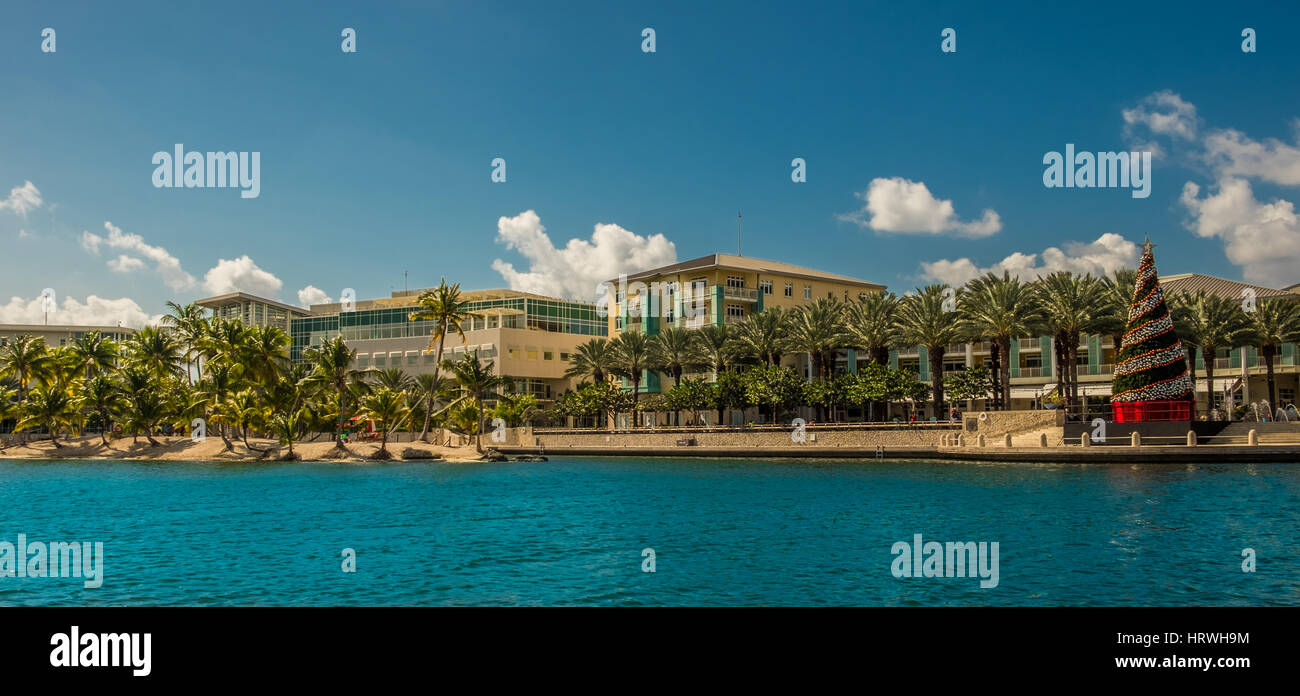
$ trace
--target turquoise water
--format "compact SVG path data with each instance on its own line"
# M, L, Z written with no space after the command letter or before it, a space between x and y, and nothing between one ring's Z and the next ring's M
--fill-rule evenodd
M1300 467L1293 465L986 465L963 462L865 462L559 458L546 463L471 464L415 463L368 465L343 463L229 464L158 462L0 462L0 541L103 541L104 585L90 590L73 578L0 578L0 605L980 605L1263 605L1300 603ZM982 590L976 578L895 578L890 547L919 533L927 540L999 542L999 585ZM1258 572L1242 573L1242 548L1256 550ZM356 551L357 573L341 572L343 548ZM656 573L642 573L642 549L654 548Z

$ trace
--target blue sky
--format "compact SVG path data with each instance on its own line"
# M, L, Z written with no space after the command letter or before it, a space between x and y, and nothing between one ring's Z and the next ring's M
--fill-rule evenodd
M30 319L42 288L55 288L66 320L138 321L163 311L162 303L239 287L298 304L300 297L336 297L344 286L366 299L404 287L426 287L444 276L468 288L513 287L590 299L590 281L665 261L735 250L736 212L744 213L744 253L881 282L900 292L937 279L956 283L984 269L1102 271L1136 258L1134 244L1151 234L1162 273L1197 271L1277 286L1300 282L1300 227L1292 202L1300 198L1299 12L1293 3L1184 3L1162 9L1121 2L1063 6L1043 3L481 2L281 3L7 3L0 29L0 64L7 66L0 137L0 322ZM1048 189L1043 184L1043 156L1068 144L1085 151L1154 150L1151 196L1135 199L1127 189ZM244 200L234 188L154 188L152 156L178 143L188 150L261 152L261 196ZM357 53L340 51L342 28L357 29ZM957 30L957 52L939 50L944 27ZM490 181L495 157L506 159L507 182ZM807 182L790 180L795 156L807 162ZM1257 52L1241 51L1244 27L1256 30ZM40 51L45 26L56 30L56 52ZM645 27L655 29L656 52L641 51Z

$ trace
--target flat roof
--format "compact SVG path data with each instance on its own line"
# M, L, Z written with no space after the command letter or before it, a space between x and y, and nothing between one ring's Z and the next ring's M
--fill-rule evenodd
M127 326L79 325L72 325L56 324L52 325L38 324L0 324L0 332L17 331L37 332L42 331L98 331L102 333L123 331L132 332L139 331L135 328Z
M234 292L196 300L195 304L207 308L216 308L235 301L245 301L262 303L305 316L309 313L306 309L271 299L258 296L243 292Z
M627 275L627 280L640 280L668 274L685 272L697 269L718 268L779 274L870 287L882 290L887 289L885 285L781 262L737 255L716 253L686 261ZM615 278L607 282L615 283L619 280Z
M461 291L461 300L468 302L477 302L504 299L524 299L590 306L594 307L594 302L589 302L567 299L508 289L498 288L479 290ZM390 297L365 300L357 300L356 304L359 310L363 306L372 309L412 308L417 306L418 297L423 293L434 288L422 288L391 292ZM341 312L342 306L340 302L311 304L310 315L328 315Z

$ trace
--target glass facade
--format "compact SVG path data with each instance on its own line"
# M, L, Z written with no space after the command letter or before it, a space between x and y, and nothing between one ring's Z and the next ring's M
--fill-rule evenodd
M597 316L595 305L524 297L514 297L468 302L468 312L512 311L507 314L472 317L463 327L465 331L497 328L532 328L550 332L597 336L608 336L608 321ZM435 321L409 321L408 315L419 308L413 305L408 307L362 310L329 315L291 319L290 334L292 339L291 358L300 361L303 351L341 334L345 341L429 336L435 327Z

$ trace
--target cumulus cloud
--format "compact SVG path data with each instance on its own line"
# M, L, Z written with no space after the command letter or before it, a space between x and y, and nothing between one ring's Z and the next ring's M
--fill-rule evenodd
M1242 177L1255 178L1272 183L1291 186L1300 185L1300 147L1293 146L1271 138L1262 142L1256 141L1233 129L1214 131L1205 138L1205 158L1220 177Z
M309 307L316 304L325 304L332 303L333 299L327 296L324 291L312 285L309 285L297 291L298 304L303 307Z
M116 258L107 262L107 266L111 271L119 273L129 273L141 269L145 266L144 262L138 258L125 255L120 255Z
M203 288L212 295L217 295L239 291L274 299L283 285L282 281L272 274L262 269L246 254L234 259L220 259L217 264L204 275Z
M1141 100L1135 108L1122 110L1126 136L1137 137L1144 131L1152 134L1187 140L1195 139L1198 128L1198 120L1196 106L1182 99L1180 95L1169 90L1162 90L1151 94Z
M121 229L106 221L103 225L108 232L106 237L83 231L80 242L83 249L90 253L98 254L102 245L108 247L133 253L154 263L155 269L168 287L174 290L189 290L195 285L195 278L184 271L178 259L162 247L147 244L140 235L123 233ZM108 262L110 269L120 272L137 269L143 267L143 262L136 264L121 262L125 255L121 255L113 261Z
M945 283L957 287L989 272L1001 274L1005 271L1026 281L1058 271L1068 271L1081 274L1090 273L1095 276L1105 275L1122 268L1136 268L1139 258L1138 246L1115 233L1105 233L1090 243L1073 242L1065 244L1064 248L1050 247L1037 254L1017 252L1011 254L991 266L981 267L969 258L945 259L921 263L921 277L924 281Z
M878 232L888 232L937 235L946 234L978 238L990 236L1001 230L1001 218L993 209L984 209L981 219L965 222L958 219L952 201L935 198L924 182L915 182L899 177L873 179L866 191L854 194L865 202L864 207L851 213L841 214L838 218Z
M1180 200L1191 216L1187 226L1199 237L1223 239L1228 260L1243 269L1245 280L1267 286L1282 287L1297 282L1300 265L1300 220L1291 201L1277 199L1266 204L1257 200L1249 183L1243 179L1228 178L1218 181L1218 192L1200 198L1200 186L1190 181L1184 185Z
M70 297L65 297L55 310L48 315L49 324L113 326L119 325L136 328L161 322L161 315L149 315L134 300L127 298L110 299L88 294L84 303ZM13 296L7 304L0 304L0 323L41 324L46 320L43 297L38 296L31 299Z
M615 224L597 223L590 240L570 239L563 248L555 247L536 213L532 210L527 210L514 217L499 217L497 241L527 258L528 270L516 270L512 264L496 258L491 267L501 274L511 289L564 298L593 300L599 282L615 278L621 273L632 273L677 262L675 245L661 234L646 236L638 235Z
M0 201L0 211L10 210L25 218L29 210L39 208L42 204L41 192L29 181L25 181L23 185L14 187L7 198Z

